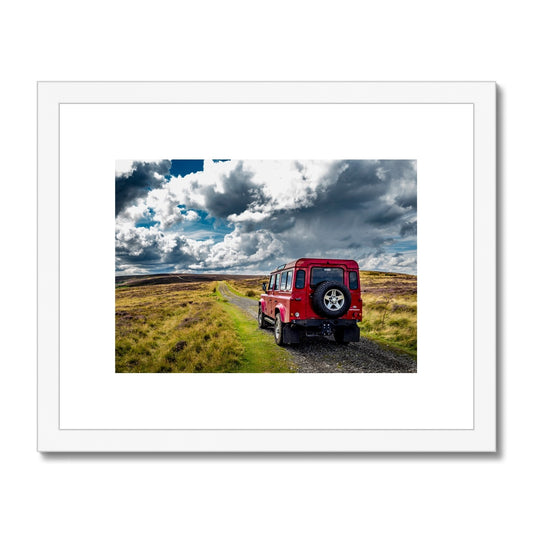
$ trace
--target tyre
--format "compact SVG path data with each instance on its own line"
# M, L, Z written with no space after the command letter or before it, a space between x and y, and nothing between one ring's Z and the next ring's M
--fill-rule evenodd
M313 294L312 299L313 308L319 315L330 318L337 318L345 314L348 310L351 304L351 297L350 292L344 284L332 281L324 281L317 286Z
M258 309L258 314L257 319L259 328L264 329L266 328L266 323L264 319L264 315L261 309L261 306L259 306Z
M274 335L275 341L277 345L281 346L285 343L283 343L283 339L284 325L281 320L281 315L278 313L276 316L274 327Z

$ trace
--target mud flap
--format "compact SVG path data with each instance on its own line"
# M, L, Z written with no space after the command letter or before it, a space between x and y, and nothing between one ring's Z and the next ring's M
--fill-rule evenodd
M359 325L356 325L352 327L346 327L344 330L344 342L359 342L360 340L360 330L358 326Z
M283 344L298 344L300 341L300 330L296 327L291 326L293 325L287 324L283 329Z

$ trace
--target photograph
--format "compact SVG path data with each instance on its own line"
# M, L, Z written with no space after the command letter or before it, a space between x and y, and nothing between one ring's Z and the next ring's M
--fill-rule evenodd
M417 373L417 161L412 159L340 160L167 159L163 160L116 160L115 169L115 373Z
M495 280L486 245L493 242L494 202L495 85L490 82L272 82L159 82L147 85L141 82L54 82L39 84L39 318L41 325L39 368L39 451L222 452L460 452L494 450L494 292L481 289ZM451 263L456 265L452 291L460 297L460 322L451 315L442 284L451 277ZM76 289L83 279L83 300Z

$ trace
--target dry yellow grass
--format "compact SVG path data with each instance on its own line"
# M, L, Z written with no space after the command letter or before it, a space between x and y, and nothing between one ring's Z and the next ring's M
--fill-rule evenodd
M259 299L262 292L262 282L268 282L269 277L255 277L248 279L243 279L233 280L227 281L227 283L233 291L241 296L245 296L251 298Z
M362 335L415 357L417 353L417 277L413 275L365 271L361 271L360 275L361 279L363 306L363 320L360 325Z

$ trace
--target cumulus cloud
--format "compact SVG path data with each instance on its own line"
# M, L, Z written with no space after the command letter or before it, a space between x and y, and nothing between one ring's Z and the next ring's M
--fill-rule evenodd
M240 270L242 266L260 268L265 261L279 257L283 252L283 243L270 232L263 230L259 230L253 233L242 233L239 227L234 230L234 231L225 236L223 241L216 244L210 247L209 252L202 260L192 267L196 269L212 270L224 270L232 268Z
M130 223L124 222L116 227L115 242L116 270L120 272L126 271L139 273L153 271L172 271L177 264L185 265L204 259L201 251L195 245L195 241L186 238L176 233L165 233L157 226L147 227L136 227Z
M281 263L302 256L357 258L363 268L416 273L416 161L406 160L274 161L215 161L205 160L203 170L183 176L167 176L172 162L130 163L131 171L117 175L117 229L117 269L137 264L139 268L177 270L223 270L264 272Z
M167 160L152 162L141 162L139 161L122 163L118 161L116 165L115 186L115 213L118 214L126 207L133 204L137 200L147 195L151 189L158 188L163 184L165 175L169 172L171 165L171 161Z

